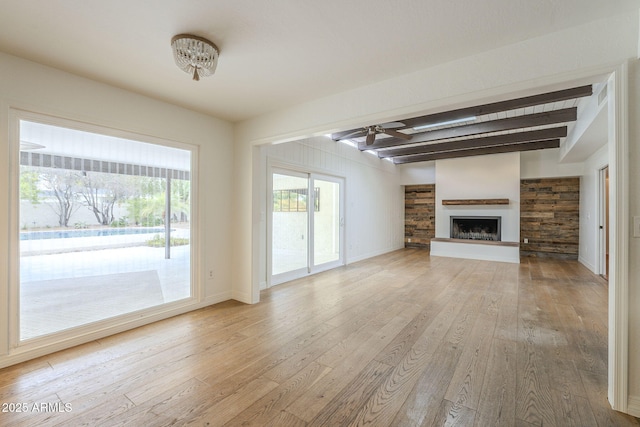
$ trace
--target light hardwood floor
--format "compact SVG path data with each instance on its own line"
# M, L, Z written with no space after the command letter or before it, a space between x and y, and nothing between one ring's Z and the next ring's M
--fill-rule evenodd
M161 426L176 425L342 426L347 425L397 426L444 425L477 426L637 426L638 420L611 410L606 400L607 350L607 284L577 263L523 258L521 265L431 257L423 250L405 249L276 287L261 294L262 303L251 306L230 301L21 364L0 370L0 403L26 403L28 412L0 413L0 426L101 425ZM33 404L69 403L71 412L33 412Z

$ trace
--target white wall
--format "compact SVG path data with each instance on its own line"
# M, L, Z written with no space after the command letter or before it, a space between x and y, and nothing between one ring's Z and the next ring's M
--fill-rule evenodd
M233 218L229 202L233 195L230 183L232 178L233 128L229 123L181 108L8 55L0 53L0 205L9 207L0 211L0 367L14 356L8 354L8 304L9 270L16 267L9 265L9 218L18 208L10 204L9 111L13 108L94 124L143 135L190 144L197 148L200 157L199 172L200 184L198 195L201 202L198 206L200 222L199 244L196 248L196 278L204 285L200 303L192 304L190 309L231 298L231 255L228 249L232 242L231 225ZM96 337L87 335L83 338L71 340L38 350L39 354ZM214 279L206 280L207 270L214 270ZM153 319L149 318L136 321L142 324ZM117 325L120 330L127 326ZM22 353L21 358L29 358Z
M608 165L608 146L606 145L599 150L587 159L584 164L584 173L581 178L580 183L580 222L579 239L580 243L578 260L593 272L599 274L598 246L599 232L599 170Z
M397 166L399 168L401 175L401 181L402 185L412 185L431 184L435 184L436 180L435 169L436 161L430 161L428 162L421 162L401 164Z
M521 152L521 179L535 179L548 178L573 177L582 175L584 168L584 163L560 163L560 147L553 149L549 149L525 152Z
M400 182L400 173L391 163L342 143L335 142L326 137L316 137L299 141L267 146L263 149L264 177L256 181L263 183L257 191L266 193L266 183L269 178L269 170L266 165L290 166L295 169L341 177L345 179L345 228L346 262L350 263L404 247L404 192ZM266 282L266 256L260 253L260 283ZM266 242L266 215L261 215L261 241ZM266 199L262 198L260 210L266 213ZM266 251L266 243L259 246Z
M520 153L516 152L472 157L449 159L436 161L436 200L435 213L436 227L435 234L437 238L450 238L450 216L502 216L502 241L509 242L519 242L520 216ZM442 206L442 200L453 199L498 199L505 198L509 199L509 205L491 206Z

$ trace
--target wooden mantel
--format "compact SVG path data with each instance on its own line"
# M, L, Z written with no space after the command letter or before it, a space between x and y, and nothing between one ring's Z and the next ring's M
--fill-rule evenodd
M456 206L471 205L509 205L509 198L502 198L500 199L464 199L446 200L442 200L442 205Z

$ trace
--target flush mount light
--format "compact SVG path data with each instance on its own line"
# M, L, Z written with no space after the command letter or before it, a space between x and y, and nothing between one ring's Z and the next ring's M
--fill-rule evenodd
M175 61L178 67L187 73L193 75L193 80L197 81L202 77L213 75L217 66L219 54L219 50L215 44L204 38L187 34L179 34L170 39Z

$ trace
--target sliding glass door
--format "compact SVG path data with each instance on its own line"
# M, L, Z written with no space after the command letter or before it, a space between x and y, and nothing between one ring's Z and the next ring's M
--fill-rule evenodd
M270 223L271 249L270 281L273 285L344 264L343 248L344 222L342 197L343 179L335 177L277 169L273 169L271 175L271 219Z

